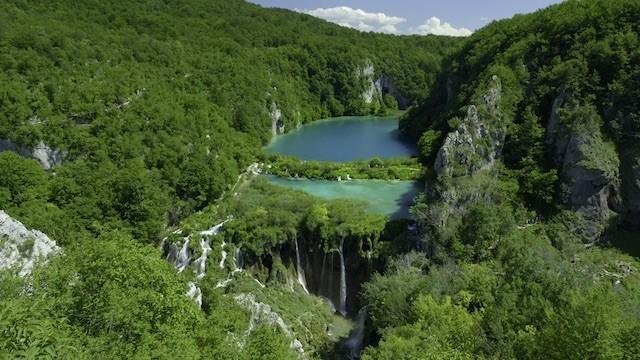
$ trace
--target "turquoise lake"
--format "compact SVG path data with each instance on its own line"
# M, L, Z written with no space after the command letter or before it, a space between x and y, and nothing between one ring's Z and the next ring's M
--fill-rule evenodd
M361 117L344 117L320 120L310 123L283 135L276 136L266 148L267 152L298 157L303 160L311 160L341 162L370 159L375 157L388 158L410 156L416 153L415 145L399 136L398 125L399 119L395 117L383 117L363 116Z
M415 155L415 146L399 136L397 117L366 117L345 117L319 120L277 137L266 148L267 152L293 156L305 160L342 162L377 158L394 158ZM266 179L273 184L304 191L318 197L326 199L352 199L365 201L369 204L368 211L383 214L393 219L407 218L414 198L420 190L416 182L408 181L356 180L343 181L294 179L265 175Z
M413 199L419 191L417 183L410 181L357 180L343 181L293 179L277 177L278 176L265 175L264 177L271 183L285 187L304 191L318 197L326 199L333 199L346 198L366 201L369 204L368 211L386 215L394 219L403 218L407 218L409 214L409 208L412 204Z

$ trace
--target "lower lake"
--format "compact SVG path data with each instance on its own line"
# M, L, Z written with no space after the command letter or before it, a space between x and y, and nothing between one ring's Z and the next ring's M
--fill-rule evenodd
M343 198L361 200L369 204L368 211L383 214L393 219L407 218L409 214L409 208L412 204L412 201L419 191L417 183L410 181L357 180L343 181L293 179L267 175L263 176L271 183L293 189L301 190L318 197L326 199L336 199Z

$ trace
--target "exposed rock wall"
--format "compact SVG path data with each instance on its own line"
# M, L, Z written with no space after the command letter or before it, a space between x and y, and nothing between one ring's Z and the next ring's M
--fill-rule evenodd
M382 103L382 92L374 78L375 74L375 66L370 62L368 60L362 68L359 67L356 72L356 77L359 79L363 79L365 83L365 89L361 96L366 104Z
M278 313L272 310L271 305L256 301L255 295L249 294L239 294L233 297L235 301L250 312L250 318L249 327L247 331L247 336L249 336L257 323L264 323L274 328L279 328L285 336L291 340L290 348L295 350L299 355L300 358L305 358L304 353L304 349L301 343L293 334L289 327Z
M620 193L617 211L624 215L624 221L627 226L634 229L640 229L640 143L622 147L620 147L621 155L621 184Z
M381 97L385 94L389 94L395 98L398 104L399 109L402 110L407 109L411 104L411 99L406 97L398 90L394 80L390 77L386 76L382 76L375 81L375 86L377 90Z
M618 192L620 162L612 144L607 144L600 130L600 122L595 112L581 111L580 105L571 105L568 96L561 94L554 101L547 128L546 143L552 147L554 161L559 168L562 180L562 190L560 196L561 201L582 216L585 221L583 232L586 241L596 241L600 236L612 214L612 195ZM563 115L577 123L572 126L562 119ZM606 152L608 146L612 150Z
M395 98L400 109L407 109L411 104L411 100L403 95L398 89L393 78L385 75L376 78L376 71L374 65L368 60L363 67L358 67L356 71L356 78L364 80L365 87L361 96L365 103L369 105L380 104L384 104L384 95L388 94Z
M272 136L276 136L285 132L285 128L284 124L282 120L282 112L276 103L272 101L271 106L270 113L272 128Z
M499 117L498 105L501 95L501 82L495 75L491 81L486 95L482 97L482 102L480 106L481 113L475 105L468 106L466 115L457 129L448 134L443 145L438 151L434 167L435 172L439 176L459 177L473 174L481 170L486 170L492 168L496 160L501 154L506 134L506 126Z
M20 222L12 218L3 211L0 210L0 269L14 268L19 269L19 276L25 276L30 274L35 264L39 261L44 261L60 250L56 243L43 233L37 230L29 230Z
M31 158L37 160L42 167L46 170L51 170L56 165L60 165L67 154L66 152L52 148L40 141L35 147L31 148L18 144L6 139L0 139L0 152L5 151L12 151L22 156Z
M491 200L491 189L495 188L497 176L493 171L497 160L500 158L504 144L507 128L505 121L501 116L499 106L502 94L501 80L494 75L489 82L486 92L475 105L468 105L466 115L455 129L448 134L436 157L434 169L437 176L435 182L427 184L426 193L428 198L427 206L423 211L421 227L428 230L422 242L425 251L432 256L437 255L442 247L442 240L446 241L445 230L452 218L464 216L473 204Z

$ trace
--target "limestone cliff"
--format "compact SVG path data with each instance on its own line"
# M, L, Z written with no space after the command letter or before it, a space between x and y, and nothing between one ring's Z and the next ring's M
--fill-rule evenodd
M438 176L448 176L455 177L471 175L481 170L491 169L501 153L506 133L506 124L500 119L498 104L501 97L501 84L497 76L493 76L487 92L482 98L478 108L474 105L468 105L466 116L455 130L449 133L437 154L434 169Z
M14 219L4 212L0 210L0 269L14 268L19 270L19 276L25 276L30 274L35 264L39 261L44 261L58 251L60 250L55 241L51 240L47 235L37 230L29 230L20 222Z
M5 151L12 151L22 156L34 159L46 170L51 170L56 165L60 165L66 155L65 151L54 149L47 145L41 141L37 143L34 147L30 147L18 144L10 140L4 139L0 139L0 152Z
M411 99L403 95L401 91L397 87L395 80L391 77L387 75L381 75L376 77L376 71L375 67L371 61L366 61L363 66L358 66L356 70L356 78L362 80L364 83L364 90L361 96L364 101L368 105L384 104L384 95L388 94L395 98L400 109L407 109L411 104Z
M285 132L285 128L282 117L282 112L276 103L272 101L271 105L270 114L272 127L272 136L276 136Z
M364 81L365 88L362 94L362 97L365 103L369 105L376 103L382 103L382 92L377 83L375 79L375 68L373 64L368 60L363 67L358 67L356 73L356 77Z
M618 192L620 162L614 145L606 140L600 130L601 120L594 109L573 103L568 96L560 95L555 99L547 128L546 143L551 147L554 161L559 168L562 179L562 187L560 197L561 202L582 216L585 221L583 230L584 239L588 241L594 241L599 238L612 214L610 203L613 195Z
M620 200L617 205L616 211L622 214L624 222L628 227L637 229L640 228L640 144L637 143L629 146L621 147L620 152L621 165L620 172L621 181L620 194Z
M420 226L430 230L420 246L433 256L437 253L446 237L444 233L451 219L463 217L472 205L484 201L490 201L497 178L494 169L496 162L501 156L507 129L506 121L501 117L499 106L502 94L501 80L494 75L487 85L487 89L476 105L468 105L466 115L453 130L448 134L437 154L434 165L436 180L427 184L426 194L428 199L425 207L415 209L422 214L417 218L424 222Z
M411 99L405 96L399 91L393 78L383 75L375 80L375 86L379 94L383 95L388 94L395 98L398 104L399 109L403 110L408 108L411 104Z

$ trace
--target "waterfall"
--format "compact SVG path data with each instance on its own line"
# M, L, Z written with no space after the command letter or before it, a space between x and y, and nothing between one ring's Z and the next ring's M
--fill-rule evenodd
M193 282L189 282L188 285L188 290L186 295L190 298L194 300L200 309L202 305L202 293L200 288Z
M207 230L201 232L200 234L205 236L209 236L218 235L221 231L221 230L225 223L226 223L232 219L232 217L230 216L224 221L218 224Z
M221 244L221 259L219 265L220 268L223 269L227 256L227 251L226 253L225 248L226 242L225 244L224 239Z
M218 288L225 288L233 279L232 275L234 274L232 273L231 273L228 278L225 279L218 282L215 286L216 290Z
M184 240L184 241L183 245L176 259L176 266L178 269L179 274L181 272L188 266L189 262L189 253L188 249L189 239L187 236Z
M212 250L208 239L201 239L200 244L202 250L202 254L195 262L197 265L197 278L200 279L204 277L206 272L206 264L209 252Z
M326 294L322 291L324 291L323 285L325 284L325 273L326 257L326 253L323 253L323 258L321 270L320 277L318 284L317 293L321 295L322 295Z
M339 307L339 311L341 315L346 316L347 314L346 300L347 296L346 273L344 257L343 251L344 241L344 236L340 243L339 253L340 257L340 293L339 291L340 298Z
M327 287L327 297L333 300L334 302L336 299L334 289L334 252L330 252L330 263L329 270L330 268Z
M242 269L244 264L243 261L243 256L241 248L237 247L234 247L233 254L233 259L235 267L235 270L240 270Z
M298 282L302 287L305 292L305 293L309 294L309 292L307 289L306 285L306 281L303 270L301 264L300 254L299 250L298 241L296 237L295 241L296 255L296 264L297 278Z
M359 310L356 323L356 327L349 338L343 343L343 347L346 352L348 359L355 360L360 359L360 355L363 347L363 343L365 332L365 324L367 316L367 307L365 306Z

